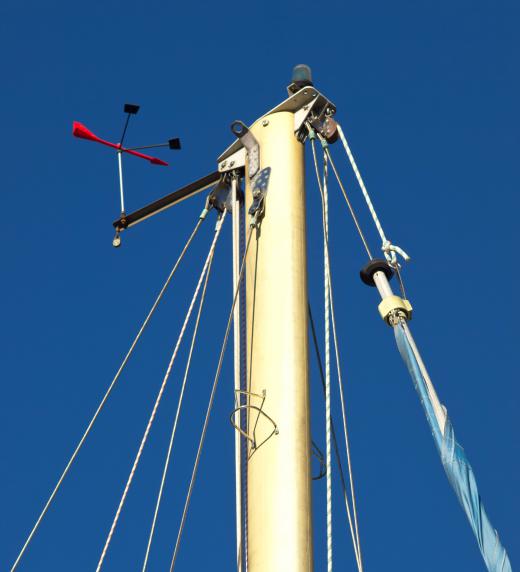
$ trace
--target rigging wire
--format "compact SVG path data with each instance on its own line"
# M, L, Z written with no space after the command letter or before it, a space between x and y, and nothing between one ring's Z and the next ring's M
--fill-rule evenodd
M326 186L321 184L315 144L315 134L311 132L310 137L314 163L318 186L322 201L322 209L323 213L322 218L324 230L324 248L325 270L328 277L327 281L329 290L328 294L332 320L337 369L342 411L343 424L349 472L349 480L353 506L352 511L354 515L354 519L352 519L348 496L344 490L347 514L358 568L362 572L362 565L359 535L359 529L357 521L357 513L354 490L353 477L350 454L350 447L347 428L345 406L342 383L335 319L332 290L332 283L330 267L328 239L328 199L326 190ZM324 184L325 182L325 175L327 168L327 159L331 158L328 152L326 141L322 140L322 145L324 149Z
M364 197L367 205L379 234L382 241L382 249L387 260L395 269L399 265L396 257L396 253L400 255L406 262L410 259L406 252L396 245L393 245L386 237L384 231L367 190L348 143L341 126L337 123L337 130L355 175Z
M354 520L355 532L357 543L357 551L358 567L361 572L363 572L363 565L362 561L357 512L356 500L350 450L350 446L348 434L345 403L343 387L343 382L341 372L336 326L333 296L332 289L332 281L331 278L329 282L330 292L331 318L332 322L333 336L336 360L338 380L340 395L344 435L346 446L347 460L352 503Z
M333 418L331 420L331 431L337 465L339 471L342 488L350 529L356 561L358 561L357 546L357 542L355 536L354 528L352 521L345 476L341 460L341 456L339 451L339 447ZM314 348L316 355L322 388L325 396L325 377L314 321L311 308L309 303L308 309L312 335Z
M331 420L330 364L330 290L328 266L329 266L327 242L328 232L328 191L327 187L328 169L328 165L325 158L323 173L322 196L323 200L322 204L323 208L323 238L324 260L324 317L325 339L325 414L326 436L326 507L327 541L327 568L328 572L332 572L333 566L332 537L332 477L331 454L331 432L330 428Z
M170 572L173 572L178 553L181 538L189 507L203 447L207 431L210 416L223 363L224 356L231 327L235 305L239 294L244 272L245 262L249 249L254 227L250 227L249 235L247 241L245 251L242 259L236 288L234 293L233 300L227 323L225 334L219 357L218 364L212 388L201 435L188 489L182 516L178 531L177 537L170 566Z
M192 358L198 331L208 283L211 272L213 256L208 266L201 295L188 356L180 392L170 439L168 447L158 494L152 523L150 531L142 570L142 572L146 571L157 520L170 461L174 441L186 386Z
M236 546L237 572L246 572L245 561L245 540L243 515L245 510L244 501L245 497L243 484L245 479L245 472L246 460L242 456L247 453L242 434L237 430L234 435L235 439L235 490ZM244 369L246 353L242 350L246 339L245 329L244 294L242 287L234 309L233 326L234 349L233 353L234 361L234 383L235 399L241 406L243 400L242 387L244 380ZM239 195L239 188L240 178L238 173L233 173L231 180L232 221L233 225L232 232L232 258L233 290L236 287L243 243L243 226L244 220L243 203ZM234 422L241 430L243 423L243 412L240 407L235 413Z
M365 249L370 260L374 259L373 258L366 239L362 230L358 219L346 192L345 188L343 184L340 176L337 170L334 162L327 147L324 148L328 160L332 167L333 171L341 190L352 217L352 218ZM320 137L320 141L324 142L325 140Z
M220 234L225 217L226 211L224 211L222 217L218 220L213 240L201 273L193 296L169 363L161 385L136 456L110 529L95 572L100 572L102 566L126 499L138 465L147 440L168 380L188 323L190 317L197 297L206 273L213 256L216 244Z
M248 463L247 459L248 445L246 438L241 438L241 470L242 490L241 494L242 500L242 518L241 523L243 530L241 548L242 564L242 568L237 566L238 572L248 572L248 500L247 496L248 486ZM244 279L240 286L239 296L240 304L240 339L244 341L240 345L241 356L240 361L241 377L240 388L243 392L247 390L247 322L246 299L246 285ZM246 242L245 231L244 203L240 201L240 220L239 229L240 243L239 252L241 253L245 251ZM241 428L245 431L247 420L245 411L241 411ZM247 405L247 400L246 395L242 394L240 405ZM255 302L252 303L254 308Z
M205 208L200 215L195 227L182 250L165 282L140 328L121 364L85 430L80 440L61 475L24 544L11 568L11 572L15 571L42 521L49 509L63 482L92 429L98 417L105 405L130 357L161 300L185 254L196 235L202 223L207 216L208 210Z
M308 312L310 323L314 349L316 354L316 358L322 387L325 396L325 377L319 345L310 303L308 303ZM342 484L342 488L344 495L346 501L347 499L347 493L346 482L337 439L334 422L334 418L332 415L331 422L331 428L332 440L334 447L336 461L340 475L340 479ZM354 544L355 549L356 544Z

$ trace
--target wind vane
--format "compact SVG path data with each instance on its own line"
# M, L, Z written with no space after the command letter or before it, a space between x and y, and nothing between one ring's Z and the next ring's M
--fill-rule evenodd
M163 147L167 147L172 150L180 150L181 144L179 138L173 138L164 143L128 148L123 145L129 122L131 116L136 115L140 108L139 105L125 103L124 107L124 111L127 115L119 143L112 143L97 136L84 125L77 121L73 121L73 135L78 138L84 139L96 142L115 149L117 153L118 163L120 192L121 212L121 220L125 221L126 215L125 211L124 198L122 160L122 154L125 153L147 160L154 165L168 166L168 163L158 158L143 153L140 151L147 149ZM118 231L113 241L113 247L119 247L121 243Z

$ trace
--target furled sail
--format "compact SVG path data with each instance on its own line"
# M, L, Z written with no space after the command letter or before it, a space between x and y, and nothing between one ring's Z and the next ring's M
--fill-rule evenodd
M505 549L500 542L498 534L492 525L483 506L473 471L461 445L456 440L453 428L445 408L439 402L430 379L406 324L401 321L394 325L394 332L400 353L407 366L424 409L447 476L466 514L477 540L480 550L489 572L511 572L511 565Z

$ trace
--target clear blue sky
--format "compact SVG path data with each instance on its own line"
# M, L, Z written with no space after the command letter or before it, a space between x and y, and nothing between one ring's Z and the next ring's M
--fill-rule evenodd
M228 124L237 117L249 123L283 99L293 64L311 64L316 84L335 104L389 236L414 256L404 275L416 311L412 327L438 390L477 476L486 508L514 563L519 561L519 436L518 322L519 100L519 6L513 2L456 1L294 2L9 2L0 6L1 92L2 311L0 377L1 382L0 569L8 569L108 384L202 207L202 196L186 202L125 234L122 249L113 250L111 222L118 214L116 161L109 150L71 138L72 120L81 120L100 135L116 141L122 125L124 101L142 105L127 140L137 145L180 135L184 146L167 169L131 159L124 161L128 210L132 210L214 169L216 157L232 140ZM345 370L362 545L367 570L484 570L477 545L445 477L419 403L388 328L378 319L376 293L361 284L357 272L366 261L336 187L331 188L332 259ZM24 571L91 571L95 567L212 233L211 222L203 231L20 567ZM228 354L178 562L178 570L232 570L235 551L233 433L227 417L232 407L232 373ZM164 570L169 561L231 297L230 226L218 249L203 326L152 556L151 570ZM182 369L174 372L108 556L105 570L136 570L141 564ZM309 169L309 248L310 292L316 315L321 316L320 216L313 176ZM336 480L334 528L336 570L356 569ZM316 571L324 570L324 480L314 484ZM339 148L335 152L375 251L379 243ZM313 437L323 447L323 403L313 366Z

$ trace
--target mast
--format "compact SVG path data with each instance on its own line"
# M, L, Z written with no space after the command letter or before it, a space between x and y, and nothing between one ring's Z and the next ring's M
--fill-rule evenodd
M294 112L275 110L257 121L250 130L260 145L261 169L271 168L265 203L265 213L258 229L252 229L253 237L246 261L246 300L248 333L247 337L248 433L251 439L247 468L248 542L248 571L253 572L310 572L313 568L310 458L311 454L308 373L307 294L304 163L304 145L296 138ZM250 205L253 200L251 186L247 183L245 204ZM275 423L277 432L272 435Z

